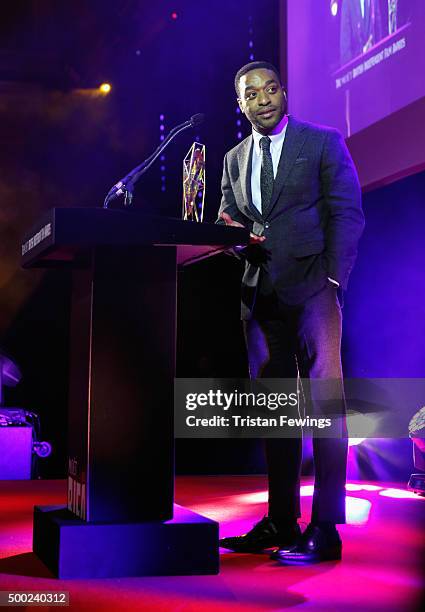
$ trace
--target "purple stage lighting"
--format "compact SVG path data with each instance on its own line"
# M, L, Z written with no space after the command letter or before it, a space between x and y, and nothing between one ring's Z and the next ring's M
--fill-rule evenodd
M334 0L331 0L330 7L331 13L333 17L336 17L338 13L338 2Z
M12 387L16 386L20 381L22 377L21 371L17 365L10 359L4 355L0 354L0 407L3 403L3 386L7 386Z
M420 473L412 474L409 480L408 489L420 495L425 495L425 413L425 405L413 416L409 424L409 436L412 440L413 444L413 455L414 465L416 469L420 470Z

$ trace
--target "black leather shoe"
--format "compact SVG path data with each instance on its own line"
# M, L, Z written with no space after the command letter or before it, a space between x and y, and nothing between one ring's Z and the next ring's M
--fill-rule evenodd
M295 546L301 534L300 528L298 524L291 525L284 529L279 530L273 520L265 515L262 520L255 524L253 528L246 534L239 536L224 538L219 541L219 546L225 548L238 552L257 553L269 548L278 547L283 550L288 550L293 546Z
M300 537L296 546L289 550L278 550L271 555L272 560L276 560L285 565L309 564L332 560L340 560L342 555L342 543L339 535L336 529L332 530L325 530L317 526L310 524L305 531Z

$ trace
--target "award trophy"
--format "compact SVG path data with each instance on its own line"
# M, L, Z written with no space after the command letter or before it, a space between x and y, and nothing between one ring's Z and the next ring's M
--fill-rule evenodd
M203 222L204 201L205 197L205 146L195 141L183 161L183 209L182 213L183 219L192 221Z
M397 0L388 0L388 30L390 35L395 33L397 29Z

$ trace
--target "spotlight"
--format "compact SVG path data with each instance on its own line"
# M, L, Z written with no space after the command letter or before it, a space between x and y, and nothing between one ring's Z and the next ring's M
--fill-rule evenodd
M330 8L332 16L334 17L337 15L338 11L338 2L335 0L331 0L330 4Z
M349 439L349 446L355 446L361 444L366 438L371 436L376 427L375 417L371 414L367 415L352 411L347 414L347 425L350 436Z
M416 469L421 470L421 473L416 473L411 475L408 485L408 489L420 495L425 495L425 428L425 405L413 416L409 424L409 436L413 442L413 451L414 465Z
M362 443L365 439L366 438L349 438L349 446L356 446Z
M21 371L17 365L10 359L4 355L5 354L0 353L0 406L2 405L3 399L3 386L7 386L12 387L16 386L20 381L22 377Z
M112 86L108 83L104 82L106 83L102 83L99 87L99 90L101 93L106 95L110 93L112 88Z
M358 498L350 496L346 496L346 505L347 523L354 525L360 525L364 524L368 522L370 512L372 505L370 501L362 498Z
M177 20L178 16L177 12L173 12L171 13L171 17L173 20Z

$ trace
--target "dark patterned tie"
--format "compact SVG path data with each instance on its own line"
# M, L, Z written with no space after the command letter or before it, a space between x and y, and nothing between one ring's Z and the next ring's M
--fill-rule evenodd
M273 164L270 149L271 139L267 136L260 138L260 147L262 152L261 175L260 183L261 191L262 215L264 218L271 203L271 199L273 190L274 177L273 170Z

